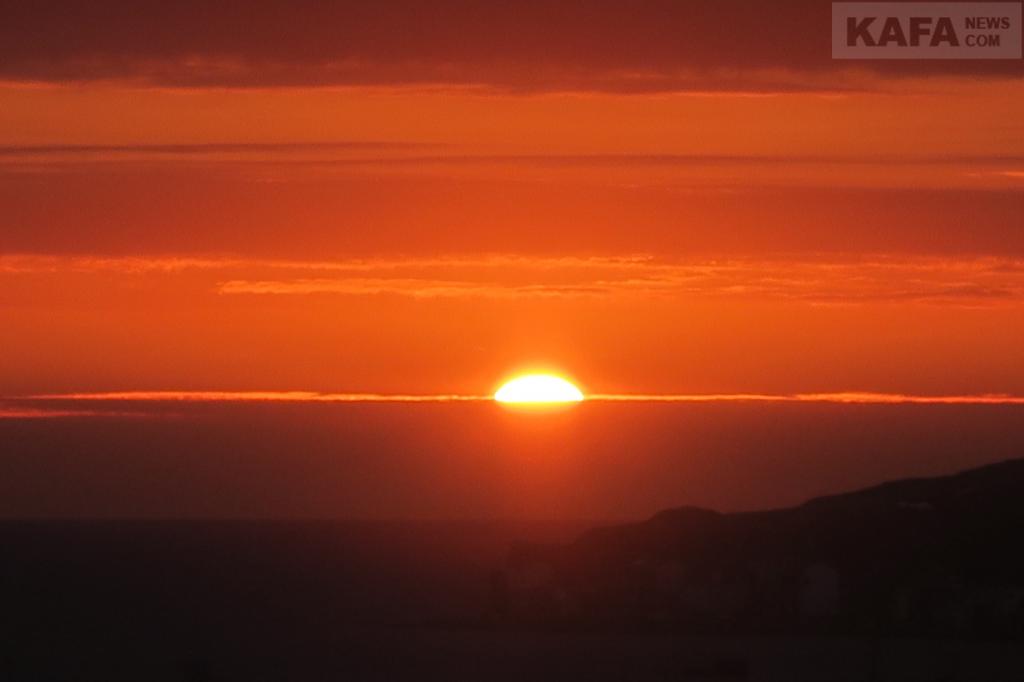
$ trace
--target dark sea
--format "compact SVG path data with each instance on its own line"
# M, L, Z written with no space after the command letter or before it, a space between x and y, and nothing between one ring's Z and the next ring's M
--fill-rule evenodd
M502 565L511 544L521 541L555 542L571 539L585 523L260 521L0 521L0 675L0 679L235 679L282 679L271 672L311 660L332 662L341 667L394 664L393 651L374 649L391 636L404 640L416 630L479 627L486 614L491 573Z
M0 680L182 680L354 680L433 679L482 680L794 680L917 680L1024 679L1024 650L1015 642L950 642L809 637L700 637L666 632L584 631L500 626L488 621L490 579L513 543L570 541L586 523L263 521L8 521L0 526Z

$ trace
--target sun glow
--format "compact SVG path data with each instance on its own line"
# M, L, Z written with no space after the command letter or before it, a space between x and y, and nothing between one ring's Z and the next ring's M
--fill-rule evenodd
M497 402L508 403L568 403L579 402L584 399L582 392L570 382L560 377L548 374L531 374L518 377L507 382L495 393L494 398Z

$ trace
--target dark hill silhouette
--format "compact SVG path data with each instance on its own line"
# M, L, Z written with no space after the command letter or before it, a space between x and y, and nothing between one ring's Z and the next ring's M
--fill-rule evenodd
M987 637L1018 637L1024 630L1024 554L1016 549L1024 535L1024 460L1012 460L942 477L894 481L854 492L817 498L792 508L728 514L688 507L663 511L645 522L593 529L566 546L518 546L511 553L505 573L502 616L513 621L671 627L710 630L947 634Z

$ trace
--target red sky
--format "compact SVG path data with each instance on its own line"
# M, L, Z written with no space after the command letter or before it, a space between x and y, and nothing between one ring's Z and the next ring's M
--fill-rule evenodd
M566 372L590 393L647 395L872 393L906 396L1024 395L1024 71L1021 61L835 62L829 58L828 2L493 3L447 0L436 3L143 3L102 0L90 3L21 3L0 26L0 397L135 391L295 391L482 396L517 369L540 366ZM36 408L10 403L8 419ZM83 417L92 407L63 407Z

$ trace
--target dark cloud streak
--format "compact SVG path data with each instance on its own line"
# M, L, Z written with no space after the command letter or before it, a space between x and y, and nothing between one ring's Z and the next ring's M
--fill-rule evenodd
M444 145L410 142L370 141L326 141L309 143L221 143L175 144L79 145L62 144L58 145L0 145L0 156L29 156L33 155L127 153L162 155L173 154L253 153L380 150L393 149L418 149L439 147Z
M339 2L265 0L210 3L190 0L174 3L60 0L17 4L8 9L0 26L0 78L17 81L81 81L123 79L174 87L236 86L240 87L451 84L525 91L586 90L629 92L691 90L772 92L776 91L843 90L848 87L828 75L853 67L890 75L1021 76L1020 60L834 62L830 55L830 3L819 0L768 2L760 0L679 0L546 2L537 0L503 4L478 0Z

